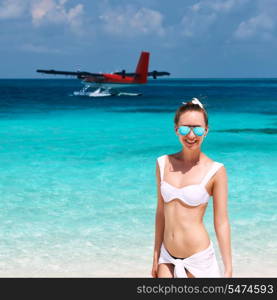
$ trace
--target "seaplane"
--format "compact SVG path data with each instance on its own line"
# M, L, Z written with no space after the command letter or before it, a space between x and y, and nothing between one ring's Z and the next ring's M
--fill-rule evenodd
M37 72L47 74L61 75L76 76L85 86L79 91L75 91L72 95L79 96L99 97L112 96L123 96L121 95L136 96L141 95L141 93L125 93L118 90L119 89L131 86L136 86L142 84L146 84L149 76L155 79L160 76L170 75L170 73L165 71L156 71L156 70L149 72L148 70L150 54L149 52L142 51L136 67L135 72L131 73L127 72L123 68L123 70L119 72L109 73L94 73L83 71L79 71L73 72L69 71L49 70L38 69ZM88 91L90 87L95 89L92 91Z

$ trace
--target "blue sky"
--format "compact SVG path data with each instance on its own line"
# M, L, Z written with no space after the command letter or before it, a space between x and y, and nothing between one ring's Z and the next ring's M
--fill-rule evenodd
M111 72L123 69L133 71L141 50L150 51L150 69L164 70L171 72L171 77L220 77L277 77L277 61L276 57L277 39L277 0L271 0L116 0L0 0L0 78L44 78L34 71L39 68L67 70L81 70L95 72Z

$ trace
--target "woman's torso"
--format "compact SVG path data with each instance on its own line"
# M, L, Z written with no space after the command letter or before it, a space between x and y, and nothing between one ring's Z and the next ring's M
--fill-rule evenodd
M175 158L174 154L165 157L162 182L167 184L173 191L173 199L164 203L165 228L164 229L164 245L171 255L177 257L184 258L207 248L211 242L207 231L203 223L203 219L208 203L208 202L193 206L189 205L185 202L178 198L174 199L174 191L179 187L183 187L193 185L197 185L210 169L214 162L205 155L201 153L201 158L198 165L185 169L181 161ZM213 178L211 178L205 186L206 192L206 197L212 195Z

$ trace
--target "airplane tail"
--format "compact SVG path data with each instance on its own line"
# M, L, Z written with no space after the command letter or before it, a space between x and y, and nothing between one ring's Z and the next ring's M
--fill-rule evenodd
M140 83L146 83L147 81L148 72L149 60L150 53L148 52L141 52L140 58L137 65L135 73L136 73L136 81Z

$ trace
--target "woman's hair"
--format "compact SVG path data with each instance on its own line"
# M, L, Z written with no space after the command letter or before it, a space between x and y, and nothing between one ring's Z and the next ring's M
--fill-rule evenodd
M177 110L175 114L174 121L175 125L177 125L182 114L188 111L199 111L203 113L204 118L206 126L208 126L208 115L203 105L197 98L193 98L192 100L186 103L183 102L183 103Z

